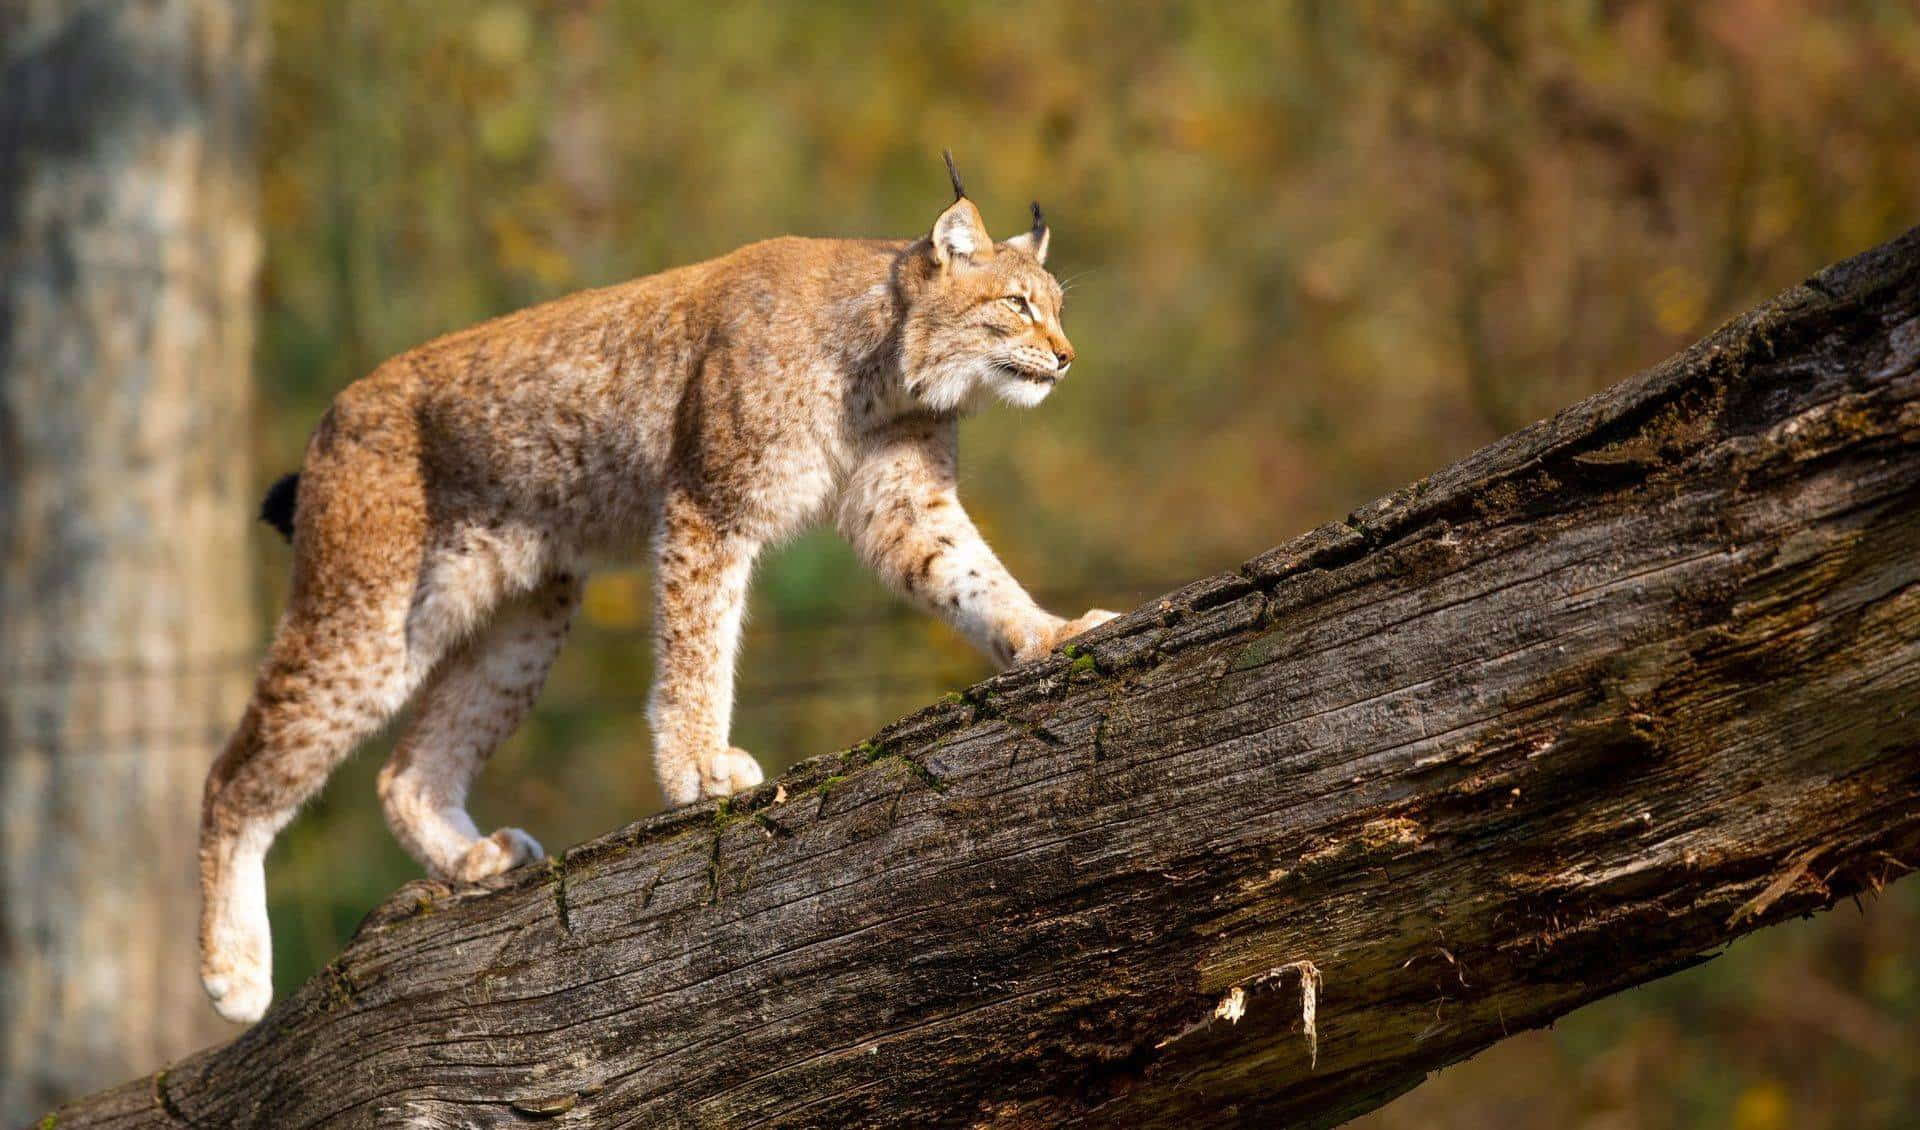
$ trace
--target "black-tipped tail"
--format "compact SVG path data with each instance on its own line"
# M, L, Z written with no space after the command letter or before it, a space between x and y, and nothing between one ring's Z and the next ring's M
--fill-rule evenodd
M300 473L295 472L283 476L272 485L262 502L259 518L277 530L291 543L293 534Z

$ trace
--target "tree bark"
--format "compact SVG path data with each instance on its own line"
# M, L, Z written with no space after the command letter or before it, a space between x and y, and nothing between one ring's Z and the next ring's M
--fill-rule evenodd
M0 3L0 437L0 1046L0 1124L15 1125L60 1102L226 1036L196 991L194 853L199 786L212 753L243 704L254 639L246 519L252 497L248 466L252 301L258 239L254 221L251 119L264 31L251 5L235 0L158 0L148 3Z
M1063 653L1009 672L741 797L661 815L476 890L412 883L375 912L325 972L233 1043L63 1111L58 1126L502 1125L543 1118L591 1126L1327 1126L1381 1104L1441 1066L1603 995L1689 965L1744 931L1879 888L1920 855L1920 229L1791 289L1678 357L1330 525L1125 616Z

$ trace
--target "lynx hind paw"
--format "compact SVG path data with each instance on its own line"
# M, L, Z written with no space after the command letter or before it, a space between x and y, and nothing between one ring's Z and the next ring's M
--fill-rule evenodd
M272 1000L273 993L269 963L262 955L217 953L209 955L202 965L202 983L218 1014L228 1021L251 1025L263 1017Z
M467 850L456 869L454 877L465 882L475 882L495 876L527 863L538 861L546 856L542 846L526 832L517 828L502 828L483 838L475 841Z
M756 760L745 751L737 748L731 748L724 752L713 755L701 769L701 796L706 797L724 797L753 787L763 782L763 773Z

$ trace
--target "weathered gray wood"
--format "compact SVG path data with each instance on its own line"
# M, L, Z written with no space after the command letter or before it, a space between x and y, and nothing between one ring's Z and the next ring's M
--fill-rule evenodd
M248 527L255 494L248 470L253 310L259 243L253 195L252 113L264 48L265 16L246 0L0 0L0 834L0 1127L228 1035L195 990L197 808L207 764L246 700L255 638Z
M540 1118L590 1126L1330 1125L1415 1085L1426 1072L1600 996L1693 963L1738 933L1880 886L1920 858L1920 230L1795 287L1684 354L1357 513L1104 627L1080 649L1005 674L739 799L656 817L478 892L412 883L373 915L335 963L236 1042L62 1114L59 1126L501 1125ZM1304 1031L1302 987L1317 984L1316 1023Z

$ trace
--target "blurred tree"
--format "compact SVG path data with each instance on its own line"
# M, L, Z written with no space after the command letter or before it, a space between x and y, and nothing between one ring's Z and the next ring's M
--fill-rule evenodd
M251 494L247 455L252 290L260 253L254 201L254 112L266 34L261 15L245 0L152 0L146 3L6 2L0 4L5 70L0 96L0 531L0 833L0 1124L20 1125L69 1095L155 1067L221 1034L196 978L194 846L199 785L217 737L238 714L245 672L232 661L253 639L249 556L243 525Z

